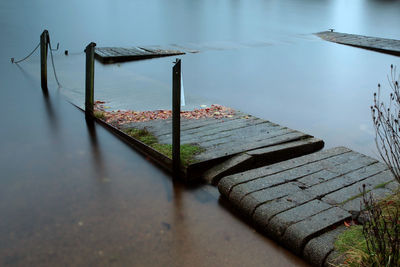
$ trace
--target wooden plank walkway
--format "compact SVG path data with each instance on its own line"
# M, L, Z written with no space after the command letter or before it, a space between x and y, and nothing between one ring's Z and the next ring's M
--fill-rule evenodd
M244 113L236 112L236 114L228 118L217 119L213 118L193 119L181 119L181 144L194 144L202 148L202 152L194 156L194 163L184 167L184 172L188 180L202 179L215 184L223 176L237 172L307 154L321 149L324 145L323 141L306 134ZM153 120L145 122L136 122L118 126L121 130L132 129L145 129L156 137L161 144L172 144L172 119L166 120Z
M374 159L342 147L337 147L271 165L224 177L218 182L218 188L221 194L246 217L252 221L265 233L299 255L304 257L316 266L326 266L335 259L335 254L333 244L335 239L343 230L343 222L347 219L357 219L360 213L362 195L360 193L363 185L377 197L383 197L394 192L399 186L386 166Z
M95 58L101 62L107 64L119 62L122 62L138 60L154 58L159 57L172 56L185 54L186 53L178 50L165 49L146 47L133 47L129 48L115 47L96 47L95 52Z
M341 44L353 46L375 51L389 54L393 55L400 56L400 40L381 38L351 34L335 32L326 31L317 33L315 34L326 41L335 42Z

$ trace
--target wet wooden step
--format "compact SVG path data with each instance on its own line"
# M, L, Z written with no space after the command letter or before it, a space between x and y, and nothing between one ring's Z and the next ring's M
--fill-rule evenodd
M101 62L107 64L130 61L146 59L160 57L172 56L185 54L186 53L178 50L165 49L150 47L132 47L128 48L116 47L96 47L95 52L95 58Z
M184 167L184 172L187 180L197 180L202 179L213 184L224 175L284 160L314 152L320 150L324 145L323 141L315 138L307 134L240 112L235 111L234 115L220 119L210 118L182 120L181 139L181 144L192 144L197 145L203 150L194 156L193 163ZM157 138L160 144L172 144L171 123L171 119L166 120L155 120L146 122L130 123L120 127L124 129L130 128L141 129L145 129ZM246 160L238 161L237 166L231 166L235 162L235 157L246 154Z
M343 147L338 147L327 150L321 151L270 165L223 177L218 183L218 188L224 199L228 201L241 213L256 225L266 234L279 242L297 254L305 256L309 261L318 266L326 266L328 255L334 251L333 241L341 231L337 231L337 226L343 225L343 221L359 213L363 209L361 191L364 185L366 191L372 193L377 199L394 193L400 186L388 169L386 165L373 158L364 155ZM235 166L248 161L250 152L232 159Z
M337 32L326 31L317 33L315 34L324 40L328 41L351 46L358 47L379 52L385 53L393 55L400 56L400 40L383 38L366 36L360 35L343 33Z

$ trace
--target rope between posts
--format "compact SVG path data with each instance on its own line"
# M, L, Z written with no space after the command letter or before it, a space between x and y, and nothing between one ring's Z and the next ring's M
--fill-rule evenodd
M56 81L59 88L61 88L62 87L58 79L56 72L53 56L53 51L57 51L59 47L59 42L57 45L57 49L52 50L50 39L49 37L48 43L49 47L53 71L55 78ZM39 44L34 48L32 52L22 59L17 61L16 62L14 58L11 58L11 63L13 63L17 64L24 61L30 57L39 47L40 45L40 41Z
M16 61L15 62L14 58L11 58L11 62L17 64L27 59L39 48L40 44L40 41L39 44L35 47L31 53L24 58L20 60Z
M53 49L52 49L50 41L48 43L49 45L51 58L53 71L54 73L55 79L57 83L59 88L61 88L62 87L59 81L58 80L57 74L56 73L55 66L53 58ZM60 45L57 45L57 49L54 51L58 50L58 46Z

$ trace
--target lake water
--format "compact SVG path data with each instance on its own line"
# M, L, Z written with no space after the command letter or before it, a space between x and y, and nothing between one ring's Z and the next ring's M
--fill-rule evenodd
M158 45L162 47L181 47L198 50L197 54L189 54L182 56L186 102L186 109L198 108L202 104L222 104L313 135L324 140L327 147L344 145L363 153L376 157L373 131L369 107L372 103L372 95L379 83L387 86L386 77L390 70L390 65L400 62L397 57L331 43L320 40L312 34L333 27L336 31L389 38L400 38L399 1L344 1L261 1L255 4L243 1L146 1L87 2L71 1L62 5L49 1L26 3L14 12L10 11L2 17L3 23L16 43L14 56L26 54L37 42L38 36L45 27L49 30L53 44L60 41L60 51L55 53L56 68L63 88L61 92L77 103L83 103L84 79L84 47L93 40L99 46L113 46ZM110 108L143 110L171 109L171 69L174 58L164 58L137 62L106 66L96 63L95 90L96 99L107 101ZM38 56L21 66L34 77L38 78ZM19 4L7 4L4 13ZM70 56L63 56L63 50L69 50ZM49 80L54 79L49 68Z
M0 109L3 125L0 131L2 153L0 157L0 265L96 265L179 266L196 265L273 266L306 265L301 260L257 233L230 211L213 187L190 189L172 183L168 176L102 128L85 123L83 115L63 99L82 104L84 83L84 47L93 40L99 46L119 46L154 45L195 49L200 53L182 55L187 110L203 104L218 103L308 133L324 140L327 147L343 145L375 157L374 135L369 110L377 83L386 86L391 64L399 65L400 58L322 41L312 34L331 28L343 32L400 39L400 1L314 1L261 1L255 2L235 0L213 1L127 1L25 1L19 0L0 2L1 59L0 68L2 83ZM105 100L112 109L170 109L172 57L105 66L96 63L95 91L97 99ZM55 53L55 63L62 89L57 89L49 64L50 99L44 98L40 91L38 53L19 66L9 64L10 57L22 58L35 47L44 28L49 30L53 46L60 41L60 50ZM64 50L69 50L69 56L62 55Z

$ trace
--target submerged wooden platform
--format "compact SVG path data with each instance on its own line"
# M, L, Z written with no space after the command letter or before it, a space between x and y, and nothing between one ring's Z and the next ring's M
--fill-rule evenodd
M220 178L226 175L280 161L314 152L322 148L324 144L322 140L317 139L307 134L246 114L238 112L233 117L218 119L213 118L193 119L181 119L181 144L195 144L201 147L202 152L194 156L194 163L184 167L184 173L187 180L203 179L211 183L217 183ZM161 144L172 144L172 119L166 120L154 120L145 122L124 124L118 127L122 130L130 128L145 129L156 137Z
M317 33L315 34L326 41L335 42L341 44L353 46L375 51L389 54L393 55L400 56L400 40L382 38L365 36L352 34L343 33L326 31Z
M95 58L101 62L107 64L119 62L123 62L161 57L181 55L186 53L178 50L163 49L159 48L145 47L132 47L128 48L116 47L96 47L95 52Z
M328 266L335 261L336 253L333 246L335 239L344 229L343 224L344 220L351 219L357 220L363 207L361 193L364 184L366 192L370 191L377 198L392 194L399 186L386 166L374 159L342 147L339 147L318 152L279 163L251 170L222 178L218 184L219 192L238 210L257 225L259 229L299 255L304 257L316 266Z

